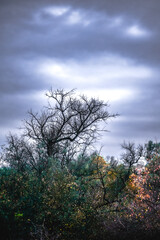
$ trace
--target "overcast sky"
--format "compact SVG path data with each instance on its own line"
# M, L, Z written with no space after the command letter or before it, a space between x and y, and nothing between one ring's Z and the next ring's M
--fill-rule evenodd
M0 144L5 143L5 136L9 131L16 132L29 109L40 109L44 104L44 93L52 87L53 89L62 88L67 90L75 88L86 95L98 97L110 103L109 112L114 113L119 113L120 117L109 122L107 127L110 132L104 134L99 145L103 145L103 154L119 156L120 151L120 144L124 141L134 141L138 143L144 143L151 139L159 141L160 120L160 73L160 4L159 0L73 0L31 0L0 0L0 7L0 120Z

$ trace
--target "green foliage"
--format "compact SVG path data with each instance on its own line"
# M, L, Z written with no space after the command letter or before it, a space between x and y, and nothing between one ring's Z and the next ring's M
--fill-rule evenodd
M43 143L38 143L34 152L37 158L41 159L32 168L27 159L23 162L23 168L20 168L15 159L15 164L10 160L11 164L7 167L0 168L0 232L3 240L38 239L36 240L45 239L71 239L75 240L92 239L118 239L122 235L124 240L128 230L136 236L142 236L141 232L145 230L153 237L152 232L158 232L160 225L158 218L160 209L159 181L160 179L160 164L159 145L149 144L147 150L151 152L147 160L147 164L144 170L138 173L133 165L129 165L108 163L100 156L95 153L90 155L83 154L65 164L57 158L47 156ZM11 157L10 154L5 157ZM22 152L19 149L18 153Z

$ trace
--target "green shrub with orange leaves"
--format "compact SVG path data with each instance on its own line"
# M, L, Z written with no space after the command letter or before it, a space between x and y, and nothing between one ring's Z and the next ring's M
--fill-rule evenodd
M122 164L113 164L105 161L104 158L97 154L87 155L79 155L77 159L70 162L67 166L63 167L60 165L58 159L52 159L52 164L39 175L35 171L27 169L22 172L10 167L0 169L0 231L4 233L5 239L92 239L103 238L113 235L113 230L118 237L119 231L125 233L126 229L137 234L138 229L148 231L160 228L158 215L160 210L159 199L159 162L160 158L158 153L152 153L144 170L138 173L134 167L130 168Z

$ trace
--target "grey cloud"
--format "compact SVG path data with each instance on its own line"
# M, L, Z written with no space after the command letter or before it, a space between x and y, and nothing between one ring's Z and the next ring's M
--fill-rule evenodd
M1 75L0 82L0 110L1 114L0 121L0 126L5 128L14 127L19 120L23 119L28 108L39 108L40 102L33 102L33 93L49 88L51 83L55 86L72 87L72 81L74 83L74 75L71 82L67 83L64 79L54 77L52 81L47 81L44 76L35 73L35 62L44 59L56 59L67 64L70 59L82 65L89 59L95 58L99 59L100 56L107 56L114 55L131 60L136 67L140 65L153 70L154 74L148 78L135 79L131 75L129 79L116 79L108 84L107 71L106 74L106 80L100 81L99 88L104 88L111 87L115 88L126 87L138 90L140 95L136 94L134 99L130 99L111 104L112 111L118 111L125 120L116 120L116 122L111 124L111 143L116 147L119 141L133 137L136 139L146 139L150 136L158 135L160 127L158 119L160 118L159 106L160 102L159 99L160 81L159 76L160 48L160 34L159 30L160 24L160 3L156 0L141 0L137 1L119 0L105 1L107 0L85 0L81 1L77 0L71 0L57 1L59 0L34 1L10 0L6 1L2 0L0 4L0 35L1 41L0 50L1 54L0 59L0 71ZM70 13L75 10L80 11L84 17L88 18L91 22L87 27L82 24L67 25L66 20ZM45 8L53 5L62 6L70 6L69 11L65 14L59 17L50 16L43 12ZM149 32L150 35L138 38L125 35L124 28L137 25ZM118 26L110 26L110 21L118 17L122 18L122 23ZM76 87L91 89L89 83L83 84L79 82ZM40 14L39 16L40 22L36 19L36 14ZM91 87L97 89L97 85ZM111 144L108 143L109 149Z
M119 109L119 111L120 115L119 120L114 123L112 123L111 130L111 132L113 128L114 132L112 132L113 137L117 138L119 135L123 140L131 138L135 140L137 139L143 139L143 141L146 141L152 139L156 137L159 138L160 128L159 120L160 118L160 112L159 108L160 102L155 90L155 96L151 95L149 91L144 91L142 96L140 96L131 101L120 103L113 106L112 106L114 111L114 109ZM158 95L158 90L157 93Z
M20 92L26 94L24 93L29 92L35 90L40 90L47 86L46 85L44 81L40 83L38 77L34 76L31 72L32 72L31 66L29 66L23 62L23 58L18 59L18 57L12 57L14 56L6 58L8 57L3 58L3 61L0 67L1 76L0 81L0 95L9 94L16 94Z
M14 94L16 95L9 94L1 95L0 98L0 112L2 113L0 119L0 126L8 127L11 123L12 127L14 124L15 126L17 121L22 120L27 117L27 111L31 109L31 108L39 110L43 105L44 100L43 99L37 99L33 96L37 94L37 91L33 91L31 94L27 93L21 92L21 94Z
M107 16L104 11L98 14L95 10L95 21L87 28L79 25L71 26L65 26L60 18L55 19L49 18L47 21L49 25L32 23L29 20L33 18L34 13L40 11L40 6L38 4L36 9L31 10L32 14L28 15L24 14L24 19L21 21L22 16L16 17L16 22L9 21L11 27L7 26L8 30L4 29L7 33L7 37L11 36L13 43L7 43L12 48L13 54L24 51L29 55L29 53L46 56L62 58L66 57L75 58L79 57L83 58L88 56L88 54L92 55L104 52L115 52L121 54L119 55L127 56L143 61L155 62L159 57L157 47L159 50L158 41L154 37L150 39L136 39L128 38L123 35L118 27L111 29L107 28ZM84 9L88 15L88 18L93 17L93 13L90 9ZM109 4L109 7L106 6L106 14L110 13L111 5L115 7L120 4L115 5ZM124 18L126 23L129 23L130 18L128 16ZM155 47L150 48L151 41L153 41ZM42 22L45 21L42 14ZM8 51L4 47L2 50ZM16 13L16 9L14 5L15 11ZM18 8L17 11L19 13ZM118 11L117 13L119 17Z

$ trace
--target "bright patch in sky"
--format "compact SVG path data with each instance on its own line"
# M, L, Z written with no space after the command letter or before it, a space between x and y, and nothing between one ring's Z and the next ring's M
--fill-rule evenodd
M52 15L56 16L60 16L67 12L69 9L69 7L49 7L45 9L45 12Z
M123 58L110 56L111 57L101 57L96 59L80 62L71 61L63 62L59 62L55 60L47 59L39 63L37 67L39 73L52 78L62 79L64 81L71 82L75 84L89 84L89 83L93 85L98 86L104 85L104 81L109 82L116 80L120 80L139 79L145 79L153 76L153 71L149 68L144 66L136 65L132 62Z
M148 32L145 30L141 28L137 25L132 25L134 26L129 27L126 32L127 34L127 35L135 37L144 37L148 35Z
M76 24L81 22L81 16L79 12L77 11L73 11L68 18L68 22L71 24Z
M123 23L123 18L121 17L111 17L113 18L108 18L109 22L109 27L112 27L110 28L114 27L113 28L118 27L120 27Z
M129 99L136 96L133 94L137 94L136 89L136 85L131 91L130 83L127 86L126 81L131 82L130 81L134 80L139 82L145 80L149 77L153 76L152 70L144 66L138 66L128 60L118 57L109 56L111 57L102 57L99 59L95 59L82 62L69 61L65 62L59 62L55 60L47 59L44 61L39 63L37 67L38 74L43 78L48 80L52 86L54 81L54 84L58 88L73 88L82 89L85 94L85 88L87 95L93 96L95 95L107 100L115 101Z
M70 25L81 24L85 26L89 25L90 21L91 20L87 19L86 15L82 12L78 10L71 10L70 7L66 7L52 6L53 7L48 7L42 10L42 12L40 14L43 12L53 16L58 17L62 16L66 13L67 13L65 17L65 19L64 23Z
M86 19L86 17L82 15L79 11L72 11L68 18L67 19L66 23L70 25L79 24L83 24L85 26L89 25L90 21Z
M117 89L112 88L114 89L90 89L90 91L84 89L81 91L77 91L78 94L83 94L90 98L94 97L95 98L99 98L97 99L104 100L106 103L109 99L109 103L111 100L111 102L115 101L124 100L131 97L135 96L135 92L133 90L125 88L124 89L122 88Z
M108 28L117 28L121 33L123 35L125 30L125 34L131 37L138 38L140 38L145 37L149 35L148 31L137 24L136 24L126 27L126 21L128 20L127 18L125 22L124 19L121 15L114 16L110 16L102 13L100 14L95 11L84 11L74 8L76 9L72 9L68 6L64 6L62 7L55 5L53 5L46 8L45 8L38 13L37 12L38 23L43 15L42 13L46 13L55 17L59 17L64 15L65 14L63 23L68 25L73 26L77 24L81 25L86 26L90 25L91 22L95 23L99 21L100 21L99 25L100 24L104 22ZM43 18L43 20L41 23L45 20Z

